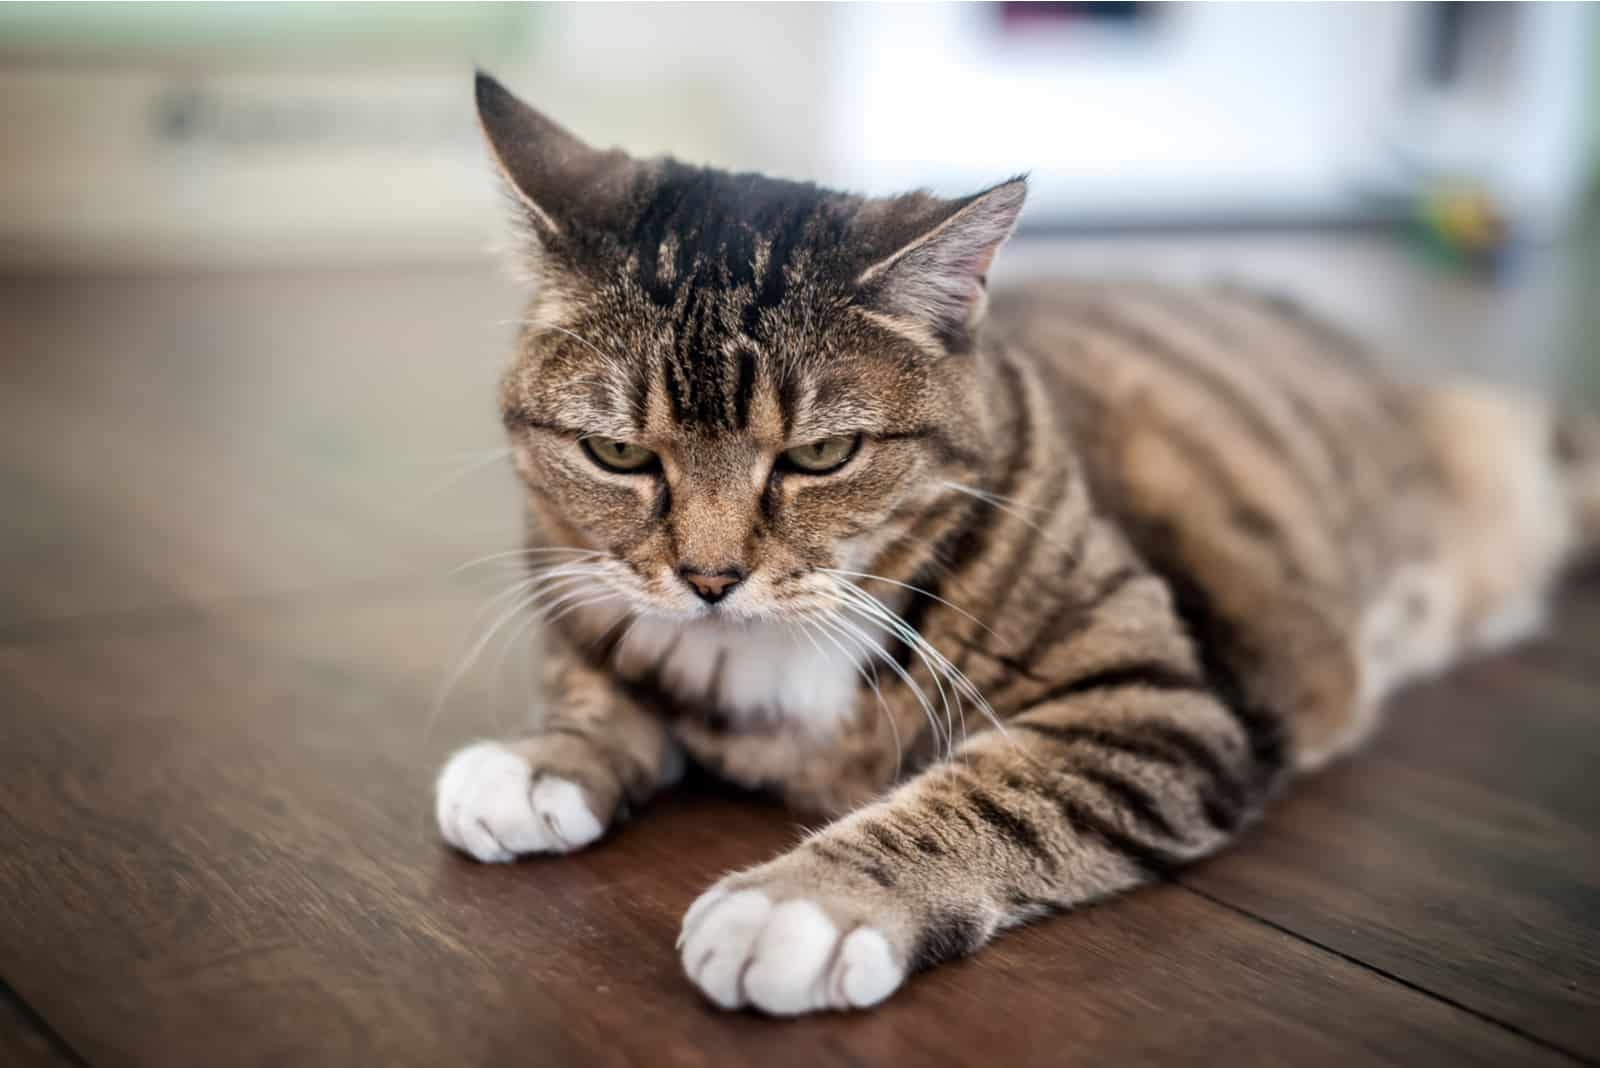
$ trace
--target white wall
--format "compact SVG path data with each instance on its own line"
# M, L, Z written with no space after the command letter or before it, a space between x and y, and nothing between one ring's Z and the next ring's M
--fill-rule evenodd
M974 5L860 5L841 10L833 31L842 77L832 100L830 157L855 182L877 190L933 180L941 188L972 187L1023 169L1035 173L1033 211L1038 215L1265 213L1325 212L1348 198L1347 177L1362 165L1373 147L1373 119L1394 89L1408 45L1405 5L1262 4L1167 4L1158 23L1135 39L1043 42L1038 47L1009 46L993 29L994 12Z

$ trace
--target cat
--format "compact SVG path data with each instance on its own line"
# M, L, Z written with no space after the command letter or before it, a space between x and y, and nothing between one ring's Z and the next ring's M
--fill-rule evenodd
M1533 631L1557 575L1600 539L1600 428L1535 400L1476 386L1410 386L1390 379L1356 342L1288 302L1237 288L1076 281L988 293L987 272L1025 202L1020 176L965 198L851 196L805 184L594 150L480 74L478 117L510 194L534 291L500 402L531 524L525 593L549 614L548 702L524 737L473 744L451 757L437 781L437 819L447 842L483 862L586 848L695 761L718 775L837 819L782 856L719 881L687 909L678 946L687 976L714 1004L781 1015L877 1005L917 970L972 952L1009 926L1126 890L1229 843L1285 782L1358 746L1397 685Z

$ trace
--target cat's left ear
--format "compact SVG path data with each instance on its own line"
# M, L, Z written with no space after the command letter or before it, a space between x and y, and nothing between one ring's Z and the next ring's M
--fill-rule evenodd
M867 269L858 277L857 284L867 301L885 313L930 329L944 343L969 335L981 319L987 302L987 275L997 252L1013 231L1027 195L1026 176L1019 176L962 200L944 203L925 230Z

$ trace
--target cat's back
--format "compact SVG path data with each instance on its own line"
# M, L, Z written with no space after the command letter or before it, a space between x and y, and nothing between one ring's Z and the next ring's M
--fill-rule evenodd
M1079 280L1040 281L995 292L987 341L993 357L1023 364L1060 414L1062 433L1079 453L1102 507L1119 515L1147 555L1200 561L1210 575L1246 572L1254 583L1304 587L1309 598L1355 613L1421 525L1407 511L1426 506L1427 459L1411 424L1413 393L1395 381L1361 342L1293 301L1244 286ZM1152 542L1185 540L1189 549Z

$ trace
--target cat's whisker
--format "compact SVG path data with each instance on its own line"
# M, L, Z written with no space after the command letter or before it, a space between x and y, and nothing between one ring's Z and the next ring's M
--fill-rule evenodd
M924 713L937 745L942 735L940 725L932 702L923 689L902 665L873 641L860 625L840 615L834 615L831 621L853 635L876 654L907 686L917 700ZM844 597L838 597L833 602L836 608L848 609L849 603Z
M484 606L479 609L474 618L475 625L484 615L509 599L514 599L520 595L528 594L536 597L549 590L551 585L587 575L588 571L574 571L569 564L560 567L542 569L538 573L520 580L490 597Z
M546 618L544 622L547 626L552 625L566 616L582 609L611 600L618 600L622 599L621 595L616 591L608 589L605 592L593 595L587 599L580 598L568 604L557 613Z
M1036 532L1049 544L1067 553L1071 560L1071 548L1058 539L1055 534L1034 522L1022 513L1024 508L1046 515L1050 514L1042 509L1016 502L1001 495L952 481L945 480L940 485L983 502L1005 513Z
M512 558L526 559L533 556L566 554L585 559L609 556L605 551L572 547L529 547L502 551L489 554L464 563L451 570L449 574L453 576L467 570L490 562Z
M803 627L812 624L816 625L818 632L854 663L858 672L873 694L882 716L888 723L895 746L896 758L894 778L899 779L903 765L903 746L897 722L883 696L874 658L888 655L875 642L872 648L861 647L867 658L857 663L854 656L844 645L837 634L850 641L852 637L841 630L834 630L834 621L823 618L799 620Z
M552 574L535 576L535 582L548 578L548 582L539 586L523 607L534 609L513 628L507 640L501 645L490 674L491 685L496 685L509 651L534 623L543 620L547 614L547 609L539 603L551 599L557 603L568 594L575 594L592 583L605 581L601 570L592 566L564 564L550 569Z
M488 613L509 602L511 607L504 609L483 634L476 640L443 682L437 693L424 733L424 740L428 738L450 694L481 657L498 632L520 613L574 584L582 584L602 577L600 570L592 565L564 563L542 568L535 574L510 585L491 596L474 616L474 627Z
M917 700L937 746L941 737L940 725L931 701L922 689L901 665L857 624L841 617L834 616L825 620L827 625L837 630L840 635L854 641L868 652L874 688L881 704L883 699L874 660L881 660L905 682ZM899 732L890 715L893 732L898 744Z
M963 672L900 617L870 593L850 584L848 588L860 607L887 623L897 624L895 630L926 662L930 661L930 673L945 675L958 694L964 694L985 716L1003 736L1009 736L1006 728L987 700Z
M926 644L912 627L875 598L849 583L839 583L838 588L845 596L848 610L852 610L886 628L897 637L923 662L936 689L946 723L944 734L946 752L953 752L955 716L965 716L960 707L960 695L955 690L956 708L952 714L950 692L946 691L942 672L935 661L931 660L924 648Z
M450 486L474 473L488 468L494 464L509 457L512 451L510 447L504 447L470 460L424 489L415 502L417 506L427 503L435 496Z
M583 345L609 365L618 367L625 366L626 361L607 353L587 339L569 329L546 322L521 319L503 321L498 325L521 325L532 326L540 330L549 331L563 335Z
M536 594L527 594L524 588L515 587L495 595L491 603L504 601L510 593L511 607L502 612L488 629L472 646L443 681L436 694L424 731L424 745L427 742L449 696L477 661L496 633L528 605ZM480 608L477 617L481 618L486 609Z
M833 576L843 576L881 582L922 595L951 609L972 622L991 635L998 637L996 633L973 614L948 600L924 588L871 573L829 568L817 568L819 572Z

